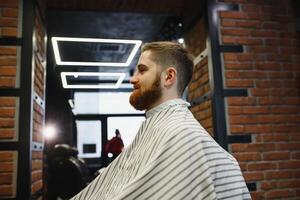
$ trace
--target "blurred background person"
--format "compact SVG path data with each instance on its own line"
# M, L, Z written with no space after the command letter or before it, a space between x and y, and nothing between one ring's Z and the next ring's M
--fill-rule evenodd
M123 141L121 137L120 131L117 128L115 131L115 135L112 139L108 140L105 146L105 149L106 153L111 153L112 155L112 161L123 151L124 145Z

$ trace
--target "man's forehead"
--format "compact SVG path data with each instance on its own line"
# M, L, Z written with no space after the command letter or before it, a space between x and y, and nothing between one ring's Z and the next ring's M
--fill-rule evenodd
M149 51L145 51L141 53L140 59L150 59L151 58L151 54L153 54Z
M139 59L137 66L141 65L142 66L146 66L150 68L151 67L155 67L156 63L152 60L150 56L151 54L151 52L147 51L146 51L142 53Z

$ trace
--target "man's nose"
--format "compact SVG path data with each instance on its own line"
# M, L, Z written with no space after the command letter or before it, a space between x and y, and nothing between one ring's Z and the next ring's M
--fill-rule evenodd
M132 84L136 83L137 81L136 75L135 74L130 78L129 82Z

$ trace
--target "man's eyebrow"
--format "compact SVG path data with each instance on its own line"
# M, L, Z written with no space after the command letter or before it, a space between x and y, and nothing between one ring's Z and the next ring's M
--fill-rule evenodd
M145 68L143 69L148 68L148 66L143 64L138 64L136 68L137 69L138 69Z

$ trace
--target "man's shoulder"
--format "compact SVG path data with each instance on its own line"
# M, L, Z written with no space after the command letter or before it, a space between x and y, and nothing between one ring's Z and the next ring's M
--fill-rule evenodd
M206 131L197 120L191 120L181 119L174 117L175 118L170 117L163 121L163 123L162 123L157 126L154 128L160 132L165 132L165 134L170 135L172 135L180 133L188 135L195 134L199 134L207 135L206 132Z

